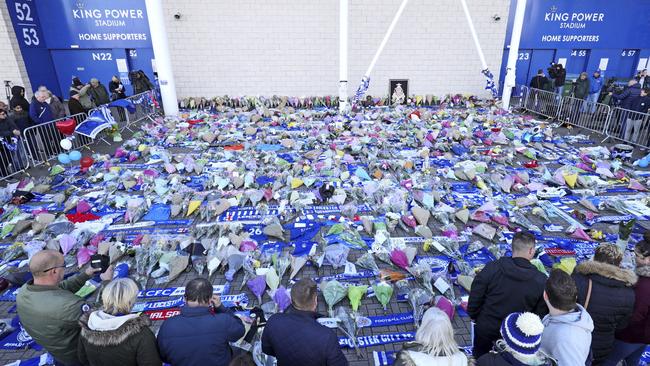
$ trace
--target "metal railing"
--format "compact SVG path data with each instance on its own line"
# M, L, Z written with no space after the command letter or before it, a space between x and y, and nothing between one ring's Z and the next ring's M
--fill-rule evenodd
M560 95L549 91L539 89L529 88L523 106L524 109L537 114L553 119L557 118L562 98Z
M32 166L37 166L46 163L66 151L61 147L60 143L66 136L59 131L56 126L57 122L70 119L74 119L77 125L86 120L87 116L84 112L73 116L69 116L41 124L29 127L24 132L23 143ZM80 149L92 143L91 138L76 134L71 139L72 145L72 149Z
M608 138L613 138L627 143L633 145L641 147L649 147L650 145L648 140L650 136L650 114L630 110L617 107L612 110L608 117L608 122L604 132Z
M0 144L0 181L4 180L23 172L29 167L30 163L26 153L22 138L17 138L16 143L6 140Z
M557 118L559 121L597 133L604 133L611 110L610 106L600 103L593 103L573 97L562 97L561 104Z

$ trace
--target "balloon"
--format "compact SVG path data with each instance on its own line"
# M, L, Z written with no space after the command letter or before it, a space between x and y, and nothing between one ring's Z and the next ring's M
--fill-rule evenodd
M65 150L70 150L72 147L72 141L66 138L60 141L60 146Z
M638 165L642 168L647 168L650 162L645 158L641 159L640 158Z
M93 165L94 161L91 157L82 157L80 161L80 165L83 169L87 169L91 167Z
M68 154L71 161L78 161L80 160L82 156L80 152L76 150L73 150L68 153L70 154Z
M58 155L58 161L63 164L67 164L71 162L70 158L67 153L62 153Z
M68 119L56 122L56 128L64 135L69 136L73 134L75 130L76 124L75 120L71 118Z

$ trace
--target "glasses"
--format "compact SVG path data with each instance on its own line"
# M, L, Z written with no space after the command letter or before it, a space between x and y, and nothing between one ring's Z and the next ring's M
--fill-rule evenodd
M65 265L62 265L58 266L52 267L42 271L44 273L45 273L52 270L60 268L65 268Z

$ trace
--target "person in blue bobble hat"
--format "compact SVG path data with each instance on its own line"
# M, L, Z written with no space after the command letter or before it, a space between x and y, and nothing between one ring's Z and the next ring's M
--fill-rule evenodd
M597 69L589 79L589 93L587 99L583 105L582 112L586 112L589 106L589 113L595 113L596 109L596 105L598 101L603 84L603 78L601 69Z
M477 362L477 366L556 366L557 364L554 360L547 356L539 350L541 343L541 339L544 327L540 319L536 314L527 312L515 312L507 316L504 320L501 326L500 331L502 339L496 342L494 349L491 352L480 357Z

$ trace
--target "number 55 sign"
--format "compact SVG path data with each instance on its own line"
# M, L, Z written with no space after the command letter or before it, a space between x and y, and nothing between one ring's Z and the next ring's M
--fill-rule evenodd
M38 20L36 9L36 3L32 0L7 0L7 4L19 45L23 48L42 48L44 47L42 34L40 30L40 24Z

